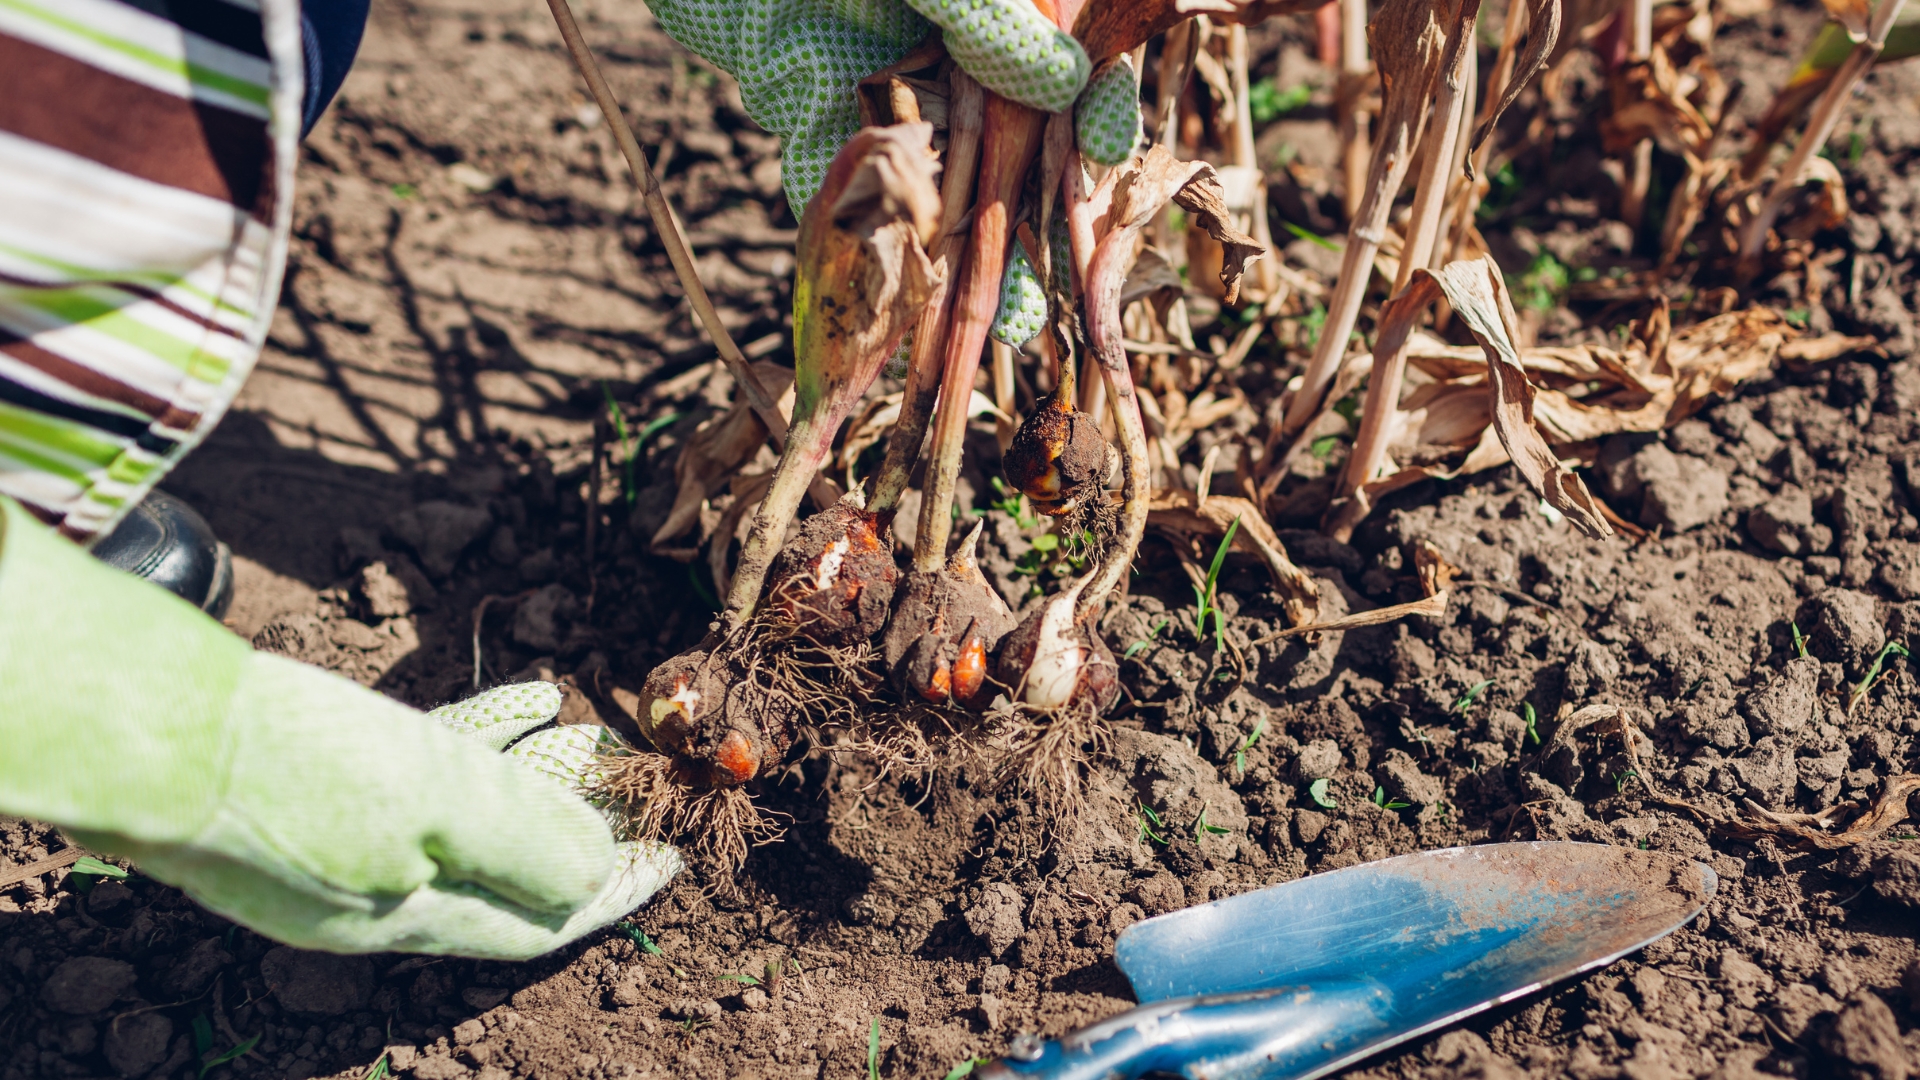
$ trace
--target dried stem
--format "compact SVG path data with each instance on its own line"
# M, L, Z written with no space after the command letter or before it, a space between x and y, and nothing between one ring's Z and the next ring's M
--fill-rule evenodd
M981 145L985 93L978 83L956 66L950 73L948 144L943 163L939 237L931 254L936 269L944 269L935 293L915 324L900 416L891 434L868 509L884 521L890 519L904 493L920 453L939 389L940 363L953 310L954 281L966 271L967 237L958 230L972 201Z
M1621 218L1637 234L1642 224L1651 177L1653 143L1651 139L1643 139L1634 146L1621 199ZM1632 0L1621 8L1621 16L1627 20L1626 30L1630 35L1629 62L1644 63L1650 58L1652 43L1652 0Z
M1350 221L1358 217L1370 167L1370 116L1362 106L1365 85L1371 70L1367 44L1367 0L1338 0L1340 21L1340 68L1336 92L1339 132L1343 148L1343 208Z
M1456 167L1456 149L1470 91L1467 84L1480 0L1464 0L1449 35L1442 76L1427 129L1422 167L1393 290L1395 305L1407 302L1406 287L1414 271L1428 267L1441 231L1441 215ZM1403 343L1390 344L1383 333L1376 346L1360 429L1340 483L1337 500L1349 499L1372 478L1386 455L1388 437L1397 408L1408 353Z
M1760 256L1768 233L1789 198L1805 180L1808 160L1829 140L1855 87L1875 63L1905 0L1880 0L1864 39L1857 42L1817 102L1805 132L1782 167L1759 213L1748 226L1741 244L1740 267L1743 277L1752 277L1758 270Z
M944 565L952 524L951 513L974 382L997 305L1007 257L1013 207L1040 142L1046 115L1028 107L987 92L978 191L973 213L971 244L965 272L955 293L953 325L944 342L946 348L939 400L933 420L933 443L924 486L914 553L916 570L932 573Z
M592 94L631 170L631 174L690 305L752 409L766 427L776 447L783 447L788 435L788 423L772 397L758 379L722 322L697 274L688 243L618 103L583 38L567 0L547 0L569 54ZM836 497L831 487L822 485L816 492L816 502L825 507Z
M772 560L785 539L788 524L798 510L810 479L819 473L829 457L838 422L819 424L813 415L797 416L771 483L757 511L739 559L726 600L726 615L730 631L745 625L754 613Z
M1385 234L1393 200L1411 163L1411 147L1427 112L1430 77L1426 34L1433 31L1428 6L1409 1L1384 7L1375 22L1376 46L1392 46L1393 54L1380 53L1384 98L1379 137L1371 161L1364 199L1350 227L1342 264L1319 340L1302 378L1302 384L1289 403L1282 425L1282 438L1289 443L1320 412L1359 315L1375 257Z

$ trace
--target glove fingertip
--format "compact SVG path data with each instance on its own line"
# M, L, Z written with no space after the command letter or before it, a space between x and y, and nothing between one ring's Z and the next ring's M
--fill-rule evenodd
M429 717L462 734L479 739L492 749L501 750L526 731L549 722L558 714L563 700L560 688L552 683L532 681L495 687L466 699L436 708L427 713Z

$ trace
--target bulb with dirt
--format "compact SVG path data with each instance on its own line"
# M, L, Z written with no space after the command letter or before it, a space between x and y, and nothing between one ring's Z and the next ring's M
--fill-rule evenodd
M852 495L804 522L797 536L782 548L771 565L764 613L784 630L822 647L852 646L871 638L884 624L900 577L888 544L881 538L876 518L856 504Z
M672 758L674 778L694 788L738 787L762 774L768 766L780 762L796 740L798 718L789 697L771 691L738 665L729 663L716 651L703 646L678 655L653 670L643 686L637 720L642 732L655 747Z
M1025 495L1036 510L1054 516L1063 516L1100 501L1110 469L1109 447L1094 416L1077 410L1057 392L1044 402L1018 429L1002 461L1008 480Z
M1047 713L1078 712L1101 715L1117 703L1120 692L1117 662L1095 627L1093 613L1078 611L1080 597L1090 577L1037 605L1001 642L996 659L996 677L1014 690L1014 700L1034 710Z
M982 525L977 522L972 532L940 571L910 573L899 589L882 644L886 669L901 695L936 705L950 703L978 710L992 697L993 681L988 678L989 660L997 644L1015 626L1012 612L978 567L975 554Z

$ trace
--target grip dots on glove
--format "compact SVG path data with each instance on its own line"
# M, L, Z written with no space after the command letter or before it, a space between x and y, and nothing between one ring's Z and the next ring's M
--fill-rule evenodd
M1123 53L1091 79L1077 106L1076 122L1077 142L1083 155L1104 165L1119 165L1127 160L1142 138L1142 125L1138 79L1129 54Z
M1037 273L1022 244L1015 242L1002 281L999 306L989 332L997 340L1017 348L1032 340L1044 328L1048 310L1046 297Z
M581 724L556 727L536 732L506 750L507 757L517 759L584 796L598 775L594 762L602 752L617 748L620 744L610 730L596 724Z
M1084 85L1092 64L1080 44L1042 15L1029 0L910 0L913 7L942 28L948 52L977 82L1001 95L1047 112L1060 112L1070 107Z
M496 687L464 700L436 708L426 715L463 734L477 739L494 750L501 750L525 732L550 721L557 715L562 703L560 688L552 683L534 681Z

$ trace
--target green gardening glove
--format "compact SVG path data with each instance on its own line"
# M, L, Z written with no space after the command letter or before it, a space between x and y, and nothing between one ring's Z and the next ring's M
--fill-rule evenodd
M1081 45L1039 13L1030 0L653 0L648 6L670 37L733 75L740 84L744 106L756 122L783 139L783 181L796 218L820 185L833 155L859 128L856 86L860 79L901 59L937 25L951 57L982 85L1006 97L1052 113L1071 108L1087 83L1091 65ZM1127 134L1137 126L1137 106Z
M80 844L133 858L152 877L176 885L212 910L290 945L339 952L398 950L514 960L537 956L631 912L679 869L678 853L658 845L617 845L601 815L573 790L590 762L597 728L540 732L504 755L492 751L552 715L553 688L508 688L438 712L440 723L346 679L277 656L259 654L186 602L88 558L5 499L0 499L0 811L58 824Z

